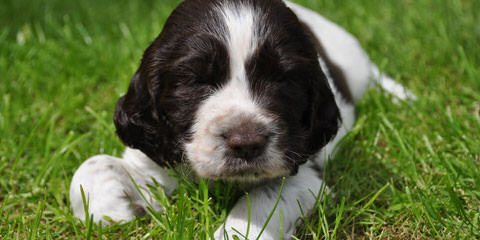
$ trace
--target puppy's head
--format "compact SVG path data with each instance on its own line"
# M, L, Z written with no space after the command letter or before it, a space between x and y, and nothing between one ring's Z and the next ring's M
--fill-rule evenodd
M336 134L340 120L338 110L326 78L320 68L314 44L304 31L296 16L280 0L186 0L175 10L165 24L164 30L145 52L140 67L133 77L127 94L119 99L115 112L115 123L119 137L128 146L139 149L161 165L180 161L184 155L198 175L204 178L253 180L294 174L302 163L319 150Z

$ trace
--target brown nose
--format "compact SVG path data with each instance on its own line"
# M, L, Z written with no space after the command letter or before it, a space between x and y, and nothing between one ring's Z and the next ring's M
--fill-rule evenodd
M253 159L261 155L264 151L266 145L268 141L268 135L265 129L262 125L253 123L245 123L229 130L225 133L223 135L225 142L229 149L229 153L234 157L243 159L248 161Z

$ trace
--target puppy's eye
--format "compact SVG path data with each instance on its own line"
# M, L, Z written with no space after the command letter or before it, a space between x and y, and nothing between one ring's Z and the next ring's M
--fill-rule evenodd
M208 92L212 91L217 88L213 80L208 77L202 76L196 76L190 81L189 85L194 88L200 90L205 90Z
M227 68L226 64L217 59L213 56L207 55L203 55L192 58L187 61L183 62L181 66L188 77L188 84L198 87L204 86L207 87L207 86L215 88L223 81L226 79L227 72Z

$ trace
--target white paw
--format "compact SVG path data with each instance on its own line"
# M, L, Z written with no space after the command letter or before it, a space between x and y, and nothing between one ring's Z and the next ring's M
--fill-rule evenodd
M85 221L85 209L84 200L82 196L81 187L83 191L88 208L88 216L93 215L93 220L95 223L110 224L109 220L116 222L133 220L137 216L145 215L147 204L137 190L131 179L129 174L119 158L103 155L99 155L89 159L82 164L73 177L70 188L70 198L71 204L75 217ZM154 208L159 208L156 203Z
M224 240L228 239L231 240L236 239L234 236L238 237L238 239L256 239L260 235L259 239L264 240L275 240L280 239L279 233L278 236L274 234L269 233L268 231L264 231L260 234L262 226L256 226L250 223L250 228L248 229L248 221L239 221L237 220L235 224L225 224L220 227L215 231L214 236L214 240Z
M252 198L252 205L249 221L248 206L246 198L241 198L229 214L224 224L217 229L214 235L216 240L231 239L234 239L235 234L240 239L257 239L268 240L289 239L289 237L293 232L292 225L285 214L284 217L284 228L280 227L279 212L276 210L268 221L267 219L275 202L275 199L269 199L263 194L256 194L251 196ZM257 200L264 200L264 202L256 201Z

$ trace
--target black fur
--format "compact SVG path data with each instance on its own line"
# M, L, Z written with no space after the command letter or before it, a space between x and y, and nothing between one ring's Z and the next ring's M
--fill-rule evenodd
M186 0L176 9L167 21L162 32L146 51L138 71L133 77L127 94L118 100L114 119L120 139L128 146L141 150L160 165L173 164L181 161L182 151L182 143L190 140L190 132L199 104L229 79L229 55L225 43L228 38L228 32L213 8L223 2L234 4L247 4L261 10L265 22L263 28L255 30L262 36L263 43L245 64L252 92L265 110L276 118L281 129L280 149L287 149L285 161L289 162L292 174L296 172L299 166L331 140L336 133L341 119L331 90L318 62L315 44L292 11L280 0Z

